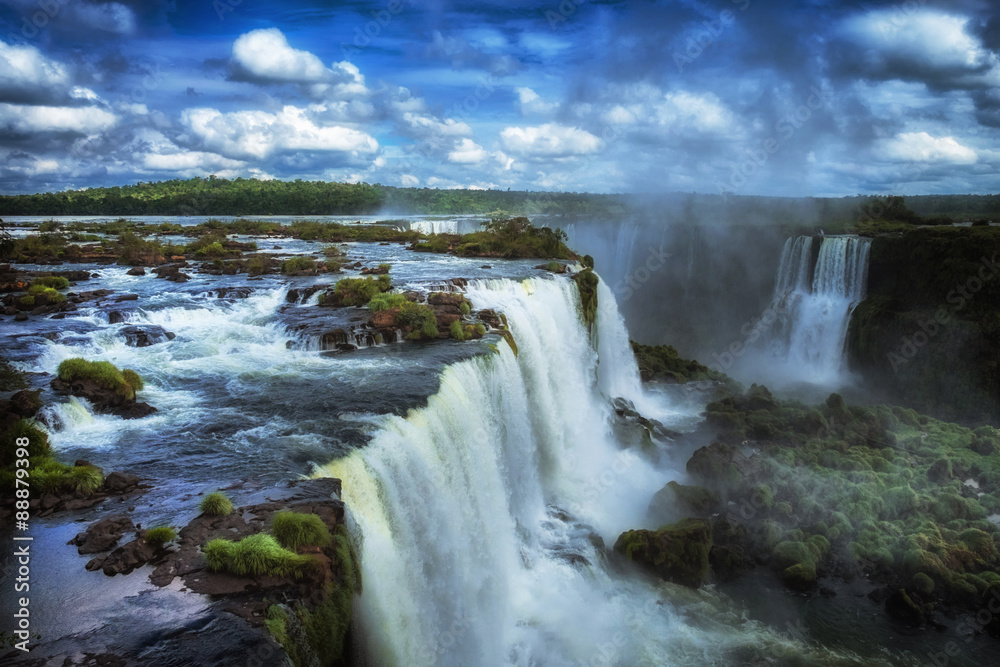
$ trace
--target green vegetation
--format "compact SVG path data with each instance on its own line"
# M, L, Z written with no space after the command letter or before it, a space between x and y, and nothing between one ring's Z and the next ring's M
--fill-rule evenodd
M284 649L295 666L321 665L325 667L331 667L342 664L347 635L352 621L352 598L361 591L360 571L344 527L339 525L337 531L333 537L335 561L338 571L338 583L328 583L324 588L322 602L312 609L300 604L293 611L287 605L272 605L267 609L265 623L267 628Z
M220 538L212 540L202 548L208 568L216 572L226 572L238 576L268 576L302 578L312 569L316 567L317 561L311 557L297 554L282 547L274 537L265 533L256 533L236 542Z
M534 227L526 217L511 218L496 218L484 225L484 230L463 235L446 234L432 235L429 241L413 246L414 250L422 252L443 253L449 252L461 256L516 258L544 258L567 259L575 256L565 244L566 236L562 230L543 227Z
M711 380L727 383L734 382L724 374L704 366L696 361L683 359L672 346L663 345L655 346L647 346L632 341L631 346L637 362L642 381L663 381L677 383L682 383L693 381Z
M822 406L810 407L797 402L776 400L764 387L754 385L744 393L732 393L707 406L707 422L717 431L719 442L695 451L687 470L698 482L720 494L722 502L742 500L752 549L765 557L791 588L808 587L824 569L831 569L835 560L850 569L884 577L886 583L961 604L976 605L989 582L1000 578L1000 530L985 518L1000 505L1000 431L989 426L973 430L900 408L848 406L838 394L832 394ZM748 440L758 452L749 463L739 448ZM966 492L965 479L975 480L982 495Z
M596 323L598 308L598 293L599 277L590 269L586 269L573 275L573 280L577 285L581 302L581 316L583 320L587 325L592 327Z
M76 381L91 382L103 388L114 391L119 395L130 400L135 398L135 393L143 388L142 378L136 373L128 369L121 371L108 361L91 362L81 358L69 358L60 363L57 373L59 378L67 383Z
M22 373L14 368L6 359L0 358L0 391L4 392L8 392L26 389L28 385Z
M303 546L326 546L331 541L331 536L326 526L320 517L314 514L306 514L287 511L275 513L272 529L274 535L283 547L296 551Z
M201 513L210 516L226 516L230 514L234 511L234 506L228 497L223 492L212 492L203 498L199 506Z
M13 498L17 479L27 475L34 494L74 494L87 498L103 489L104 478L99 468L92 466L71 467L58 462L54 457L46 433L31 420L22 419L13 423L0 433L0 491ZM27 451L30 465L27 469L15 467L15 461L19 459L17 441L26 437L28 441Z
M70 283L65 277L59 276L43 276L32 281L32 286L34 287L39 286L59 290L68 288Z
M665 579L690 587L697 587L707 581L710 570L709 553L712 546L712 532L708 522L700 519L686 519L677 523L661 527L657 531L643 530L626 531L620 535L614 546L614 551L622 554L628 559L641 564Z
M161 546L166 543L173 541L176 537L176 532L172 527L166 526L157 526L146 531L144 537L147 542Z
M340 272L345 264L346 260L344 253L337 245L331 245L324 248L322 252L326 259L325 261L328 271L333 272Z
M377 312L401 307L410 301L402 294L396 293L382 293L376 295L368 302L367 307L373 312Z
M301 256L297 256L286 260L282 263L281 272L285 274L290 274L315 271L317 267L316 263L312 258Z
M338 281L332 293L328 292L323 295L320 300L321 305L338 306L365 306L377 295L388 291L392 288L390 276L384 275L377 278L368 277L364 278L345 278Z
M406 337L409 340L433 339L438 337L439 333L434 309L427 305L408 302L401 305L395 319L397 326L410 330Z
M43 285L33 284L28 291L28 296L33 298L31 299L32 305L38 304L38 297L43 297L49 303L59 303L65 301L66 297L61 293L55 289Z

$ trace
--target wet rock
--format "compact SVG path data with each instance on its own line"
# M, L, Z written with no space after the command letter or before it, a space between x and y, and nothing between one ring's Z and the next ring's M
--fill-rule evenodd
M712 533L708 522L700 519L686 519L680 522L663 527L656 531L646 530L631 530L621 534L614 546L614 550L666 580L690 587L696 588L706 581L710 573L709 556L712 545Z
M477 312L477 315L482 322L488 327L492 329L497 329L501 327L502 321L495 311L488 309L484 309Z
M138 348L150 346L172 340L177 336L173 333L165 330L162 327L154 325L146 325L142 326L128 326L122 329L120 333L124 336L127 345Z
M134 301L138 300L138 294L130 293L132 294L127 294L116 297L115 301L117 302Z
M25 313L19 312L17 313L16 313L14 317L14 321L20 322L27 321L29 318L27 314Z
M89 525L86 531L80 533L67 544L78 546L78 551L81 555L104 552L113 548L125 534L134 532L137 528L126 514L118 514L99 520Z
M29 418L34 416L42 408L42 403L39 397L40 391L21 390L11 396L9 409L18 415L23 418Z
M682 485L672 480L654 495L649 507L650 513L654 516L669 516L674 512L679 512L681 516L692 517L707 517L717 511L719 504L719 498L714 492L699 486Z
M133 398L127 398L119 394L113 389L109 389L90 380L83 380L79 379L67 382L57 377L50 382L50 386L59 394L76 396L87 399L98 413L109 413L118 415L125 419L141 418L156 412L155 408L143 402L138 402Z
M118 472L113 472L105 477L105 487L110 493L121 494L139 487L140 479L138 476L126 473Z
M106 576L114 576L120 574L127 574L144 565L163 553L165 549L160 545L155 545L140 537L112 551L101 564L101 569Z
M124 314L120 311L110 311L108 314L108 319L110 324L114 324L124 322L125 318Z
M253 293L253 288L247 287L224 287L213 290L213 294L218 298L246 299Z
M132 276L145 276L146 274L145 269L141 267L134 267L127 272L127 275Z

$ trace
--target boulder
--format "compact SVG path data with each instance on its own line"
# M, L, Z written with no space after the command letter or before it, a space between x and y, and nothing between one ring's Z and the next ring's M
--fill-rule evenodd
M719 499L716 493L699 486L682 485L672 480L652 497L649 508L650 513L654 516L666 516L677 515L689 517L708 517L719 509Z
M34 416L42 408L42 403L39 397L40 391L21 390L12 395L10 399L9 409L14 412L22 418L29 418Z
M132 276L145 276L146 274L145 269L141 267L135 267L130 269L127 273L127 275Z
M113 472L105 477L105 488L110 492L117 494L124 493L137 487L140 482L140 478L135 475L119 472Z
M177 336L173 333L165 330L161 327L156 325L133 326L124 327L121 332L125 339L127 345L138 348L150 346L172 340Z
M155 545L140 537L112 551L101 563L101 568L105 575L112 576L119 574L128 574L136 569L149 562L164 552L162 545Z
M614 545L614 550L666 580L690 587L695 588L706 582L710 573L709 556L712 545L712 533L708 522L700 519L686 519L674 524L665 526L656 531L646 530L633 530L622 533Z
M886 599L885 606L888 615L909 625L915 627L923 625L926 619L925 611L916 594L908 592L905 588L898 588Z
M134 532L137 528L126 514L118 514L99 520L89 525L85 532L80 533L67 544L78 546L78 552L82 555L103 552L112 549L126 533Z

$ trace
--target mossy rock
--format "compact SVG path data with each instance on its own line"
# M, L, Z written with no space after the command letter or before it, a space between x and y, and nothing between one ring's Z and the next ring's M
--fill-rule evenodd
M650 511L658 515L669 515L673 513L691 517L706 517L717 511L719 504L719 496L712 491L699 486L682 485L672 481L655 494L650 504Z
M934 580L923 572L919 572L911 578L911 585L912 589L924 596L928 596L934 592L935 586Z
M911 626L916 627L922 626L926 619L926 615L929 610L921 603L920 599L903 588L898 588L886 600L885 606L887 612L890 616Z
M811 589L816 585L817 579L817 574L815 568L803 563L798 563L783 570L780 575L783 582L788 588L799 591L806 591Z
M664 526L657 531L643 530L633 530L622 533L614 545L614 550L665 579L686 586L695 588L706 582L710 573L709 555L712 545L712 532L708 522L700 519L685 519L675 524Z

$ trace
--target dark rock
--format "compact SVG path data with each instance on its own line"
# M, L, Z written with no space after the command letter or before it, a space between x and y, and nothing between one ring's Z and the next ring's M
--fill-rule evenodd
M103 562L101 568L105 575L112 576L119 574L128 574L157 557L163 550L162 546L153 544L140 537L111 552Z
M25 313L19 312L14 315L14 320L18 322L26 321L29 319L27 314Z
M85 532L80 533L68 543L77 546L80 554L89 554L107 551L113 548L126 533L134 532L137 528L126 514L118 514L99 520L89 525Z
M138 486L140 481L139 477L131 474L119 472L113 472L105 477L105 488L112 493L120 494L128 491Z
M428 304L434 306L453 306L457 309L465 300L464 294L456 293L447 293L440 292L429 295L427 300Z
M496 313L496 312L490 309L484 309L477 312L479 318L487 327L495 329L500 328L502 324L500 317Z
M134 301L138 300L138 294L127 294L118 296L115 300L117 302Z
M134 267L127 272L127 275L134 276L145 276L146 274L145 269L141 267Z
M150 346L172 340L177 336L174 333L166 331L162 327L155 325L145 325L141 326L127 326L122 329L120 333L124 336L127 345L138 348Z
M712 534L708 522L698 519L686 519L680 522L663 527L656 531L644 530L631 530L621 534L614 546L614 550L665 579L686 586L696 588L706 581L710 572L709 555L712 545Z
M710 445L696 450L686 465L687 472L707 487L724 491L731 491L746 485L755 475L757 466L755 461L743 456L737 447L714 442Z
M7 306L4 310L4 314L8 316L13 316L18 314L19 310L12 306Z
M96 412L116 414L126 419L141 418L157 411L146 403L137 403L134 398L126 398L113 389L109 389L90 380L75 380L68 382L57 377L50 382L50 386L59 394L70 395L85 398L92 404Z
M917 595L909 592L905 589L900 588L895 591L886 599L885 606L888 615L913 627L918 627L924 624L925 618L925 611Z
M712 528L712 539L713 543L709 553L709 561L716 580L722 582L729 581L754 568L754 563L747 553L744 545L748 543L747 532L743 526L723 516L715 521Z
M10 399L10 409L23 418L29 418L34 416L42 408L42 403L39 397L40 391L21 390L12 395Z
M715 493L702 487L682 485L672 480L653 496L648 511L655 517L669 517L678 514L685 517L707 517L716 512L719 506L719 498Z
M249 287L224 287L214 290L214 294L218 298L246 299L252 294L253 289Z
M485 264L480 267L482 269L492 269L492 265L486 264Z
M120 323L125 321L124 314L120 311L110 311L108 314L108 319L110 324Z

